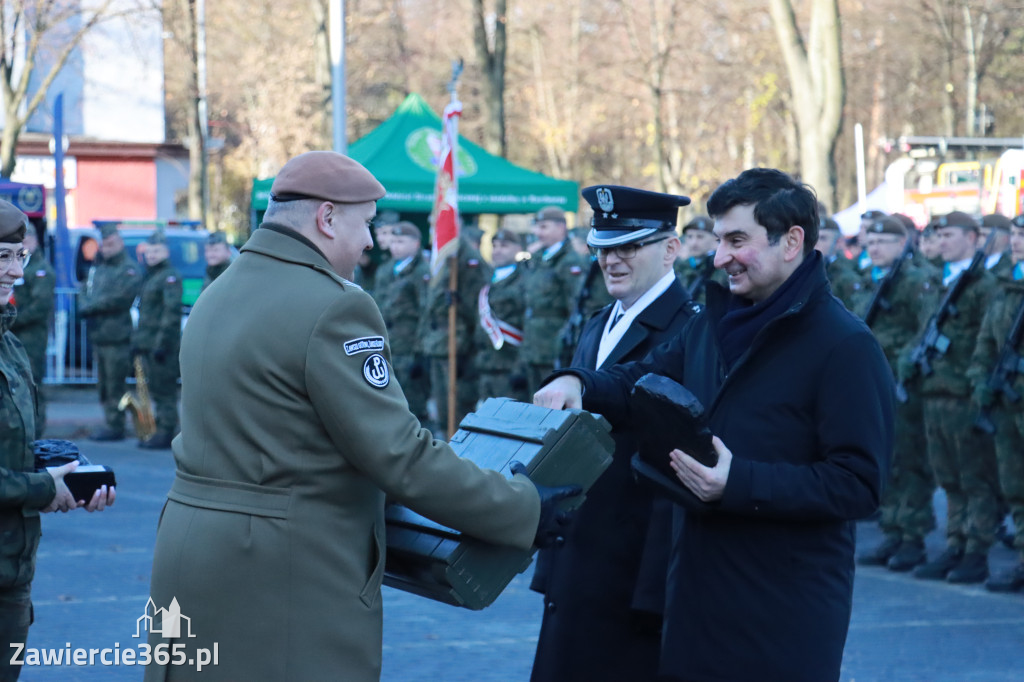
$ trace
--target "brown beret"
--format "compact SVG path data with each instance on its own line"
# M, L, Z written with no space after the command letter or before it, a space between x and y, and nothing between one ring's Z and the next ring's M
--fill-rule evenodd
M287 162L275 178L271 188L272 200L282 202L314 198L336 203L349 204L377 201L385 195L385 188L365 167L349 157L333 151L312 151L298 155Z
M893 216L887 216L874 221L866 230L867 234L888 234L897 235L903 237L907 236L907 231L902 221Z
M932 227L937 230L946 227L958 227L971 230L978 231L978 224L976 220L966 213L959 211L955 211L932 220Z
M564 210L556 206L548 206L539 210L535 218L535 222L539 222L548 220L558 222L565 223L566 221Z
M900 213L894 213L891 217L898 219L902 223L908 234L912 234L917 229L916 225L910 217Z
M886 213L883 211L875 209L871 209L860 215L861 219L868 220L877 220L882 218L886 216Z
M28 223L28 218L22 211L12 204L4 200L0 200L0 242L9 243L19 243L23 241L26 231Z
M1001 230L1009 231L1012 221L1008 218L1000 214L990 214L982 217L981 226L994 228Z
M522 239L520 235L511 229L505 228L500 228L492 238L492 241L500 241L512 243L518 246L522 246Z
M400 236L413 237L420 240L422 239L422 231L414 224L407 221L400 221L389 226L392 236Z
M682 229L682 233L684 234L688 231L693 229L706 232L712 232L714 224L712 220L706 216L697 216L686 224Z
M166 244L166 236L162 229L157 229L147 238L146 243L153 245Z
M1014 227L1024 227L1024 214L1023 214L1017 216L1011 221Z

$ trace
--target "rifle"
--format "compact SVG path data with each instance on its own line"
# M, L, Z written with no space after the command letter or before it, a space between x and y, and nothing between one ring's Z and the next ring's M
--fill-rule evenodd
M935 358L943 356L948 349L951 340L939 330L947 319L957 315L956 303L966 287L976 276L977 271L982 267L986 257L986 251L996 232L992 230L984 245L976 251L969 266L956 278L941 300L936 311L928 320L925 330L917 344L910 353L910 360L919 370L922 376L928 376L933 373L932 362ZM899 401L905 403L907 399L905 384L901 381L896 388L896 396Z
M880 309L888 311L892 308L888 297L903 264L912 257L913 245L909 235L902 251L897 259L893 262L885 276L881 279L870 301L863 318L866 324L871 327Z
M1024 334L1024 300L1017 310L1016 316L1008 332L1002 347L999 358L987 382L987 386L995 398L1000 394L1004 395L1010 402L1015 403L1021 401L1021 395L1013 388L1012 383L1017 375L1024 372L1024 357L1016 350ZM982 407L974 423L974 427L989 434L994 434L996 430L995 426L991 419L990 407Z
M699 273L697 277L687 289L687 294L691 300L695 300L700 291L713 276L714 266L715 251L711 251L704 256L699 269Z
M556 362L555 369L561 369L571 366L576 347L584 324L584 312L587 301L591 298L592 287L597 276L601 275L600 265L596 259L592 259L590 267L574 302L573 310L559 337L559 350Z

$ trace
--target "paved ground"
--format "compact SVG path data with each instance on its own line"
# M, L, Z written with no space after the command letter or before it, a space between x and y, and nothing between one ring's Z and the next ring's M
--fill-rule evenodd
M143 640L132 637L146 603L155 528L163 500L174 474L170 452L156 453L138 450L132 442L103 445L81 440L82 450L95 462L114 466L119 481L117 506L101 514L46 515L34 591L36 622L30 633L29 648L134 648ZM858 570L853 615L842 672L842 682L1019 682L1024 679L1024 595L993 595L980 588L922 582L881 569ZM512 682L528 680L541 612L540 596L528 591L529 571L517 579L493 606L481 612L465 611L385 588L384 680L390 682ZM50 411L54 435L82 434L101 416L90 391L57 391ZM22 681L139 680L143 673L139 667L26 667ZM1011 566L1012 552L1001 546L994 548L990 557L995 568ZM878 541L878 532L871 523L860 525L859 543L863 548ZM934 554L940 550L943 541L937 532L928 539ZM936 503L941 513L944 499L937 494Z

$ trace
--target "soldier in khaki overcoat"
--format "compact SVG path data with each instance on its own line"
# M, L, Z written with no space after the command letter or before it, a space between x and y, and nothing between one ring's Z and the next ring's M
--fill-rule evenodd
M174 599L194 638L181 627L180 638L164 639L160 621L151 628L150 645L181 646L189 659L217 644L219 663L197 674L193 665L150 665L145 680L341 680L359 682L380 679L382 638L381 586L385 559L384 495L445 525L489 542L524 548L548 539L556 529L554 503L571 491L536 486L520 475L511 480L459 457L416 421L395 378L385 326L373 298L350 281L360 254L371 246L369 226L385 188L360 164L336 152L308 152L290 160L276 177L264 221L220 280L197 300L181 340L182 431L172 442L177 471L157 532L151 588L154 606L164 610Z

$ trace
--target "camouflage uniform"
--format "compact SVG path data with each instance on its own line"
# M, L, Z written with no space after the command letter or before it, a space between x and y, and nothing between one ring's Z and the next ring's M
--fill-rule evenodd
M920 379L929 460L939 485L945 490L947 499L947 553L936 562L919 567L916 576L937 578L938 564L954 562L963 554L985 555L995 539L999 506L994 447L991 438L974 430L972 426L975 414L969 403L971 388L967 374L983 315L997 286L994 276L980 267L975 279L968 284L956 305L957 314L946 319L940 331L951 340L948 350L932 362L933 373ZM900 379L907 379L903 370ZM948 288L943 285L940 295Z
M829 280L832 293L844 303L849 309L855 305L855 300L861 296L860 292L864 286L863 275L854 262L842 256L833 256L826 266L826 274Z
M696 286L692 296L694 300L703 305L705 301L705 286L708 281L714 281L728 288L728 277L724 271L713 267L714 254L710 254L702 258L689 257L685 258L677 258L674 264L674 269L681 284L688 293Z
M539 388L542 381L554 368L558 354L560 333L572 313L576 293L581 285L580 280L590 264L584 262L569 246L566 240L535 254L527 263L527 275L525 285L525 299L526 305L523 342L521 354L526 364L529 390L531 394Z
M49 327L54 313L56 277L53 269L44 256L41 249L36 249L24 270L24 283L15 288L15 298L18 315L11 329L23 344L30 360L32 372L37 388L36 438L41 438L45 429L46 415L46 406L43 387L46 365L46 351Z
M99 394L108 430L123 437L125 421L124 413L118 410L118 404L125 391L125 379L131 370L130 341L132 330L132 320L129 312L141 285L140 266L123 251L95 266L90 273L84 294L79 297L78 312L88 320L89 339L95 350L97 361Z
M147 269L140 296L138 328L134 332L132 342L133 351L141 356L153 405L157 432L152 438L168 443L178 429L177 384L179 373L178 357L180 345L182 305L182 284L180 275L167 259Z
M30 590L34 572L36 553L41 536L39 511L52 501L56 493L55 481L47 472L35 473L31 443L35 437L35 390L28 358L20 342L9 330L16 314L14 306L4 305L0 311L0 642L25 642L31 620ZM8 651L0 662L0 678L9 674Z
M1014 545L1024 563L1024 414L1019 403L1012 403L1004 394L991 405L991 418L996 427L995 448L998 464L999 481L1004 498L1010 509L1015 527ZM999 357L1008 332L1024 300L1024 280L1015 281L1009 279L1001 283L1001 291L994 298L983 319L969 373L974 390L976 410L981 402L992 402L992 395L985 395L987 381ZM1018 372L1011 387L1019 394L1024 396L1024 372ZM1024 343L1015 348L1018 353L1024 352Z
M378 269L377 280L381 285L375 287L375 298L380 309L387 329L393 369L408 402L410 410L422 422L427 419L427 403L430 388L424 358L419 352L417 330L427 284L430 280L429 265L419 252L406 264L389 262ZM381 271L384 267L391 270L391 276L381 277Z
M508 397L525 402L531 402L527 392L525 369L520 358L520 345L514 344L507 338L502 339L500 348L495 348L494 343L481 323L476 327L476 342L477 346L476 365L479 376L479 394L481 398L496 397ZM508 265L509 271L497 267L491 282L486 288L486 298L493 318L522 332L525 312L525 273L523 264ZM506 271L510 273L501 278Z
M860 564L888 564L896 570L908 570L924 559L924 537L936 527L932 500L935 487L935 479L928 462L926 445L922 435L924 430L921 394L918 390L908 391L907 403L896 403L895 420L895 445L888 483L883 492L880 509L880 526L886 538L881 547L858 558ZM936 306L939 281L908 261L902 266L887 295L889 309L879 308L871 328L895 374L901 350L916 340L918 331ZM863 285L853 299L854 313L863 318L884 273L873 269L868 271L862 281ZM897 553L901 557L894 563L889 559Z
M998 260L993 266L988 269L998 280L1012 280L1014 265L1010 252L1002 252Z
M476 351L475 332L478 321L478 297L480 289L490 280L492 269L474 248L461 238L458 253L458 288L456 298L456 407L455 424L456 428L464 416L475 409L477 398L477 380L475 376L474 357ZM426 289L425 300L419 323L418 335L421 341L421 352L430 361L430 376L431 394L436 403L440 430L446 430L448 418L448 301L449 263L445 260L438 274L431 279Z

